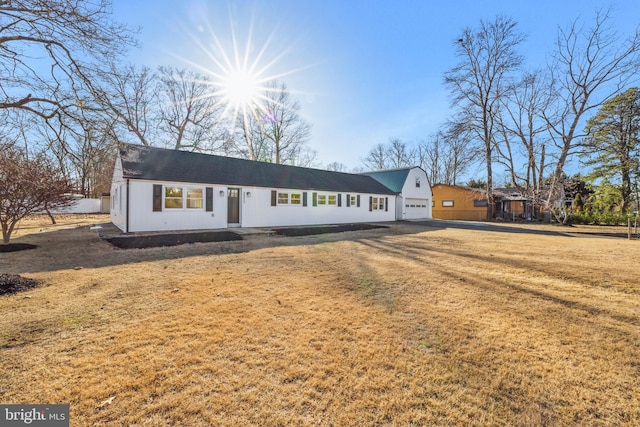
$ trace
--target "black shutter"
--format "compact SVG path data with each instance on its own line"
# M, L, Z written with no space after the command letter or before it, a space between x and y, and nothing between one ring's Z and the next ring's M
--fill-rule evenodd
M303 200L302 199L303 205L303 207L306 207L308 202L307 201L307 192L303 192L302 194Z
M211 187L206 187L206 192L205 198L206 196L205 205L205 211L210 212L214 211L213 210L213 188Z
M388 197L385 197L385 211L388 211Z
M350 207L350 196L348 193L346 196L346 207Z
M357 207L360 207L360 195L357 195Z
M337 196L337 206L340 207L341 207L341 196L343 196L339 193Z
M371 195L369 198L369 211L372 211L372 202L373 204L372 200L373 198Z
M271 193L271 206L276 206L277 204L277 192L276 190L272 190Z
M153 211L156 212L162 211L162 185L158 184L154 184L153 187Z
M318 193L314 192L312 194L312 206L317 206L317 194Z

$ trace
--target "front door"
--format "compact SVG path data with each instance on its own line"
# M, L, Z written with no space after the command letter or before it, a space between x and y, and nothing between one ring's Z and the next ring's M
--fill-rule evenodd
M240 188L228 188L228 225L231 226L240 224L240 196Z

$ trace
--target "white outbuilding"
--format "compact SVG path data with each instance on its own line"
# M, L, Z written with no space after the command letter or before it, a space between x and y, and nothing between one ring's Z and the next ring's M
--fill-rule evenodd
M397 193L370 176L283 165L219 156L127 144L123 146L117 155L111 190L111 221L124 232L138 232L213 229L222 229L232 227L260 227L395 221L397 206Z
M363 173L373 178L388 188L396 194L396 220L432 219L432 206L433 198L431 188L427 179L426 173L421 167L408 167L402 168Z

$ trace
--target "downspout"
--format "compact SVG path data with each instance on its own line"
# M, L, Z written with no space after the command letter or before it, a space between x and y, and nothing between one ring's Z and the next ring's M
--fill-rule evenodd
M125 233L129 233L129 180L127 177L126 184L126 209L125 216L126 220L125 227Z

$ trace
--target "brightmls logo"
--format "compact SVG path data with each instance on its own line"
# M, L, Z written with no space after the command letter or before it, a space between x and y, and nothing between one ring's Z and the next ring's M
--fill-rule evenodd
M0 405L0 426L23 426L28 425L44 427L69 427L69 404L65 405Z

